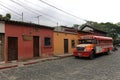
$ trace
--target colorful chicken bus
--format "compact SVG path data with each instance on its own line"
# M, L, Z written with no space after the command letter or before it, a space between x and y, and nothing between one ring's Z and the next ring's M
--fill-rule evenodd
M81 36L79 40L78 41L79 45L77 45L77 46L73 52L74 56L78 58L79 57L90 57L88 58L93 59L97 53L98 54L103 53L110 54L110 53L113 48L113 39L110 37L99 36L89 35L84 35L86 36Z

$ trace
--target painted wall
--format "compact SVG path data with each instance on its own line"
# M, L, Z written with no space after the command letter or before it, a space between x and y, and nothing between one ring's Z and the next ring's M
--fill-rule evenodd
M0 33L5 33L5 25L3 21L0 21Z
M40 39L39 44L40 42L39 46L40 46L39 48L40 52L39 52L41 57L43 57L47 55L48 56L53 55L53 30L44 28L45 29L41 28L40 28L36 31L34 27L32 27L21 25L9 24L11 23L7 24L6 22L5 27L5 31L6 35L5 33L6 42L5 40L6 44L6 62L8 59L8 37L18 37L18 60L24 59L28 59L33 58L33 40L28 41L24 41L22 35L33 36L38 36L40 37L39 41ZM49 47L45 47L44 44L44 38L47 37L51 37L51 46Z
M58 32L54 31L54 55L57 55L64 54L64 39L68 39L68 53L72 53L74 48L72 48L71 40L75 40L75 47L77 45L78 41L78 35L77 34L73 34L61 32Z

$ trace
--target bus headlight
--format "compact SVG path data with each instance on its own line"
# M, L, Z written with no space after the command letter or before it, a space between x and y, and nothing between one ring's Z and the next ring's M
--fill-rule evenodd
M85 51L91 51L91 47L90 46L86 46L84 50Z

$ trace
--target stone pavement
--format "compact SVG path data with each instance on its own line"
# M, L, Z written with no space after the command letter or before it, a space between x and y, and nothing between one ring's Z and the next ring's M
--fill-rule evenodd
M0 70L0 80L120 80L120 49L117 49L119 50L111 53L113 54L107 55L101 55L97 56L94 60L89 60L89 58L83 58L77 59L73 57L60 58L56 60L47 61L35 64L32 64L27 66L12 68Z
M1 63L0 65L0 69L3 69L17 67L24 67L22 66L33 64L42 62L47 61L59 59L72 56L74 54L65 54L61 55L55 55L57 56L47 58L35 59L24 61L17 62L15 61L8 63Z

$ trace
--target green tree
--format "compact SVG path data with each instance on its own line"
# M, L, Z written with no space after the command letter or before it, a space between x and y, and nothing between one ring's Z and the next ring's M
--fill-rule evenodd
M80 26L79 24L73 24L73 28L78 30Z
M9 21L11 18L11 14L9 13L7 13L6 16Z
M4 16L0 14L0 19L6 20L10 20L11 19L11 15L12 14L8 13Z
M0 18L1 20L3 16L0 14Z
M96 28L100 30L104 31L108 33L107 36L109 36L113 38L114 43L117 43L116 40L117 42L118 34L120 34L120 26L119 25L108 22L104 23L99 23L91 21L87 21L84 25L83 23L84 26L86 24Z

